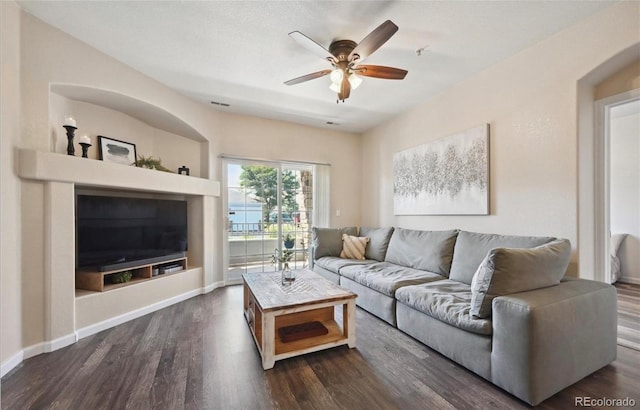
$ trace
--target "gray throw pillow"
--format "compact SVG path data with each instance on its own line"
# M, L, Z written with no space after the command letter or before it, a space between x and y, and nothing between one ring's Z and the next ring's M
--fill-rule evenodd
M342 250L342 235L345 234L355 236L357 236L357 227L353 226L352 227L336 228L324 228L312 227L312 243L314 247L314 251L313 253L314 259L318 259L324 256L332 256L339 257Z
M371 260L384 261L387 250L394 228L390 227L377 228L361 227L359 236L364 237L368 237L370 240L365 251L365 258Z
M454 247L458 231L456 230L442 231L426 231L395 228L391 237L385 258L385 261L406 267L433 272L448 277L453 256Z
M526 249L506 248L497 248L490 250L473 277L472 284L471 314L480 318L487 318L491 316L492 302L495 297L557 285L565 274L569 262L571 251L571 243L565 239L557 239L552 242L533 248Z
M500 247L505 248L532 248L552 241L556 238L550 237L514 236L460 231L456 240L454 254L449 277L450 279L470 285L473 277L476 271L488 252L492 249Z

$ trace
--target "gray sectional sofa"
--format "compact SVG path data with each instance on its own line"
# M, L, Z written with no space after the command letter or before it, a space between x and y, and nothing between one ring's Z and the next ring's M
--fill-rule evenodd
M423 231L398 228L314 228L311 252L312 270L359 295L356 302L359 306L533 406L616 359L617 301L615 288L605 283L564 277L571 252L570 241L549 237L508 236L460 231ZM369 238L363 259L341 259L343 234Z

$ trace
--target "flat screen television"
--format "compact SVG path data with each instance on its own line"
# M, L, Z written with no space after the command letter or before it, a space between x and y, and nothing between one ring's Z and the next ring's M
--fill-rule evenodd
M76 198L76 268L95 268L100 271L105 271L148 263L160 262L164 260L183 256L187 248L187 201L175 200L89 195L79 194Z

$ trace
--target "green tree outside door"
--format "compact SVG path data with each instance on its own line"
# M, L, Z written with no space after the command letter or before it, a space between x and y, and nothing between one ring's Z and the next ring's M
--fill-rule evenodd
M278 169L266 166L243 165L240 177L240 185L254 191L254 199L262 203L263 220L267 225L275 221L271 221L269 217L271 213L277 208L279 191L278 193L277 181ZM296 192L299 188L300 184L293 171L287 170L283 170L282 175L282 208L283 212L291 213L297 211L298 206L295 199Z

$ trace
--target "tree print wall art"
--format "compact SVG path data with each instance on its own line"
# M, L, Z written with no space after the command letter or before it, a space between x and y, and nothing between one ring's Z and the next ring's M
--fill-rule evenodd
M487 215L489 211L489 124L484 124L456 134L394 154L393 163L394 213L398 215Z

